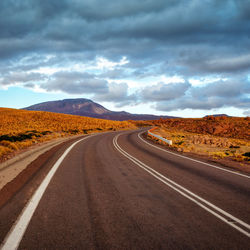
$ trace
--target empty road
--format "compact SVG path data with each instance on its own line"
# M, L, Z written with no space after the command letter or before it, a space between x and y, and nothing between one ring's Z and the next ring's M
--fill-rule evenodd
M145 139L140 129L135 131L111 132L82 137L59 146L37 159L30 167L40 167L13 197L0 208L0 239L2 249L157 249L250 249L250 179L248 175L241 174L218 167L204 164L165 150L161 146L153 144Z

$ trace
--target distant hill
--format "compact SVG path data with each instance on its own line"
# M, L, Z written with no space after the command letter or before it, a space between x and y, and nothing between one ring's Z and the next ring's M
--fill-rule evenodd
M168 119L164 119L153 121L152 122L153 125L175 131L183 131L197 134L202 135L210 135L229 138L241 139L250 140L250 117L236 117L218 116L216 117L211 115L203 118L188 118ZM218 143L217 147L222 147L222 145Z
M212 116L217 117L231 117L226 114L213 114L211 115L207 115L203 117L207 117Z
M123 111L118 112L109 110L104 107L103 106L88 99L79 98L77 99L69 99L54 101L45 102L37 104L24 108L22 108L26 110L39 111L45 111L59 113L77 115L89 117L120 121L129 120L154 120L162 118L176 118L171 116L160 116L144 114L133 114Z

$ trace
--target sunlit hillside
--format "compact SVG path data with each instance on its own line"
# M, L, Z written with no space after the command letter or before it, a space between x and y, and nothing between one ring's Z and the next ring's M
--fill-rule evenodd
M123 122L98 119L79 116L61 114L46 112L32 111L20 110L4 108L0 108L0 160L2 160L15 151L28 147L39 142L50 140L54 138L76 134L87 134L93 132L110 131L114 130L131 129L136 127L132 123L125 121Z
M195 133L212 135L230 138L246 139L250 140L250 118L248 117L242 118L244 117L219 117L209 116L204 118L190 118L168 119L163 119L151 121L152 125L160 126L165 127L169 129L173 129L178 130Z
M163 119L155 121L151 121L152 125L158 126L153 132L172 141L172 148L174 148L181 152L190 152L203 155L207 155L216 158L229 158L238 161L249 163L250 159L250 117L243 118L235 117L216 117L210 116L199 119Z

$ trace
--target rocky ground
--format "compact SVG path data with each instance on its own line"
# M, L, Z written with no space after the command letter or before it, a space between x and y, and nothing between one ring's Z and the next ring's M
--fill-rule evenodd
M161 119L156 121L152 121L152 124L158 127L162 127L164 128L171 129L199 134L204 135L210 135L228 138L242 139L250 141L250 117L223 117L225 116L219 117L209 116L202 118L193 118L165 119Z
M250 172L250 141L245 139L228 138L206 134L207 135L182 131L171 128L159 127L152 132L157 134L173 142L171 149L191 155L206 158L212 161L217 161L224 165L235 168L242 169L247 172Z

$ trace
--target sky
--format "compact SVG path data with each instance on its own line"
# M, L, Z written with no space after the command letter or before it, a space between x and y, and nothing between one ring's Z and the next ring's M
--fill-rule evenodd
M112 110L124 110L128 112L186 117L201 117L205 115L225 113L234 116L250 116L250 0L93 0L0 0L0 107L21 108L41 102L71 98L88 98Z

